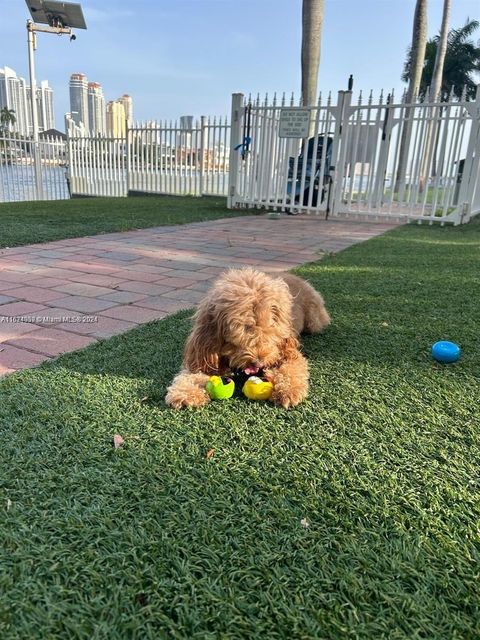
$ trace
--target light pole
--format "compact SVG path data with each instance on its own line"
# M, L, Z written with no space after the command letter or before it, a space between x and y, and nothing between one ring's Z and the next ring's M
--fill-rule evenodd
M29 68L30 84L30 95L32 126L33 149L35 182L36 192L36 200L43 200L43 187L40 161L38 131L38 114L36 102L36 89L35 66L34 53L36 46L36 37L33 23L29 20L27 23L28 45Z
M26 0L27 7L33 19L27 21L27 32L30 84L30 95L32 122L32 132L35 181L37 200L43 199L43 190L41 164L41 157L39 146L38 119L34 51L36 47L36 33L41 32L59 35L69 35L71 41L77 38L72 32L72 28L87 29L80 4L64 2L60 2L56 0Z

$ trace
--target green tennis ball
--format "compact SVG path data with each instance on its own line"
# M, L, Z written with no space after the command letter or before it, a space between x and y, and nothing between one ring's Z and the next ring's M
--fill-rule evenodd
M229 378L225 378L223 379L219 376L211 376L206 385L206 390L212 400L221 400L231 398L235 390L235 384L233 380Z

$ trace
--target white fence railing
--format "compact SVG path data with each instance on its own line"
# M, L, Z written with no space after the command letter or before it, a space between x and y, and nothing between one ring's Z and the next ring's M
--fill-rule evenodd
M188 129L175 122L159 122L141 123L127 129L127 137L69 136L67 140L48 138L35 145L31 139L16 137L0 137L0 201L56 199L74 196L126 196L130 192L181 195L227 195L229 176L229 158L230 126L226 118L203 117ZM36 164L40 169L37 174L34 169Z
M51 137L45 137L35 144L31 139L11 133L5 135L0 134L0 201L41 200L49 200L70 198L66 176L67 157L65 141L61 138Z
M93 136L87 137L68 137L69 171L70 187L72 195L93 196L127 196L127 177L126 173L127 161L126 157L127 147L125 138L105 138Z
M195 123L157 122L138 124L128 129L126 138L93 137L45 138L36 144L30 139L10 134L0 136L0 201L68 198L70 194L92 196L125 196L132 192L183 195L227 195L230 207L263 207L295 213L304 211L334 216L345 215L461 223L480 212L480 90L474 101L450 99L447 103L430 100L412 102L396 101L393 94L374 102L371 95L366 102L360 96L354 105L351 91L339 91L337 99L306 108L294 105L293 101L245 100L243 94L233 94L231 126L226 119L203 117Z
M480 146L480 90L475 101L451 99L447 102L426 101L410 103L396 102L393 94L374 103L371 95L365 104L361 96L353 106L351 91L340 91L335 105L329 96L327 103L305 108L284 101L245 101L243 94L234 94L232 108L231 180L229 195L229 206L257 206L295 213L302 211L332 215L359 214L366 216L459 223L480 212L480 187L479 168Z
M109 138L93 136L69 138L70 177L72 194L96 196L125 196L129 193L141 193L187 195L227 195L228 187L230 125L223 119L202 117L193 127L187 129L174 122L155 122L138 124L128 129L126 138Z
M230 127L226 119L202 117L192 128L186 129L175 123L156 122L148 125L144 124L131 128L128 133L128 191L133 192L159 193L191 195L227 195L228 186Z

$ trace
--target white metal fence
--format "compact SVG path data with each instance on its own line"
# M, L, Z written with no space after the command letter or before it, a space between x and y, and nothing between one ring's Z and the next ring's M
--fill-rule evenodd
M229 206L258 206L296 213L302 211L335 215L357 215L406 220L423 220L460 223L480 212L479 158L480 154L480 90L475 101L463 100L396 102L393 94L374 102L371 95L365 103L361 95L354 106L351 91L341 91L335 104L330 98L314 107L304 108L282 99L246 101L242 94L233 94L232 110L231 178L229 196Z
M128 129L126 138L105 138L94 136L69 138L70 177L72 194L98 196L125 196L129 193L141 193L187 195L227 195L228 185L230 127L226 118L203 118L190 128L186 128L175 122L161 122L140 123Z
M295 106L293 100L245 100L243 94L233 94L231 126L226 118L202 118L195 123L159 122L141 123L129 128L125 138L90 137L46 138L35 144L32 140L11 134L0 137L0 201L68 198L70 194L92 196L125 196L129 193L209 195L227 195L230 207L263 207L295 213L304 211L334 216L345 215L461 223L480 212L480 91L474 101L450 99L447 103L425 99L408 104L390 94L375 101L371 95L365 102L361 95L353 105L351 91L340 91L335 101L330 98L312 107Z
M90 196L127 196L127 177L126 173L127 161L126 157L127 147L125 138L105 138L94 136L87 137L68 137L69 175L71 195Z
M128 191L135 192L193 195L227 195L228 186L230 129L226 118L211 118L203 117L190 128L183 127L176 123L157 122L135 126L128 130Z
M69 191L74 196L125 196L130 192L181 195L227 195L229 176L229 162L230 126L226 118L203 117L190 127L181 126L178 122L161 122L140 123L128 129L126 137L69 136L67 140L47 138L36 145L29 139L12 136L0 138L0 201L69 198ZM40 169L36 180L35 162Z
M15 134L0 134L0 201L43 200L52 200L70 198L66 177L67 158L65 141L61 138L51 137L45 137L35 144L31 139ZM35 173L35 163L39 172Z

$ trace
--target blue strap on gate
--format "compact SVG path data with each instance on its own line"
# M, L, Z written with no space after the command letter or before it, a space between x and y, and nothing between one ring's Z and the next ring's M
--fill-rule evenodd
M242 157L243 157L248 149L248 148L251 143L251 137L247 136L245 136L243 142L234 147L234 150L241 150Z

